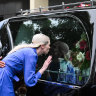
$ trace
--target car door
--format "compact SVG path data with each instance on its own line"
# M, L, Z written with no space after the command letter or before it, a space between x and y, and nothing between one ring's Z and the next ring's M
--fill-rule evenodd
M5 57L8 52L12 49L13 45L11 34L9 30L9 28L7 24L6 26L7 20L4 21L1 21L0 24L0 56Z
M38 59L36 71L37 71L41 68L44 61L47 57L48 55L52 55L53 57L52 63L51 63L49 67L42 76L38 83L34 88L34 90L38 90L37 89L41 90L43 95L49 94L49 96L51 96L51 94L66 93L68 92L64 89L67 89L67 87L69 92L69 89L77 89L82 88L90 83L90 81L92 85L92 78L94 77L93 73L96 71L92 69L95 64L91 62L94 62L94 56L95 52L93 52L93 50L95 47L92 49L93 43L93 34L95 31L94 26L96 26L95 21L95 9L86 9L84 10L69 10L65 12L66 11L56 11L51 14L49 13L33 15L31 15L23 17L11 18L9 22L8 28L9 28L12 34L13 42L14 46L19 44L22 43L31 43L31 39L35 33L42 33L47 35L50 37L51 43L51 48L49 54L46 56L40 56ZM68 57L66 58L62 55L60 55L64 53L64 50L55 50L57 47L58 46L53 44L56 42L59 41L67 44L69 47ZM27 94L35 94L34 96L40 95L40 93L33 93L36 91L31 91ZM42 85L44 86L40 89L40 85ZM62 48L62 43L61 46Z

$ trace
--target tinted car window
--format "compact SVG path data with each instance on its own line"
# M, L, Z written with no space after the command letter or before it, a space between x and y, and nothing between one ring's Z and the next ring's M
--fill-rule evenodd
M6 29L4 26L0 31L0 56L3 56L4 57L11 49L10 39Z
M12 32L14 43L14 45L16 45L23 42L31 43L31 39L33 35L37 33L41 33L45 34L49 36L51 40L51 48L49 54L53 55L53 59L48 69L43 75L41 79L50 81L55 82L72 84L81 85L85 84L88 79L90 70L89 71L90 63L90 51L88 43L88 38L86 33L86 29L83 25L81 21L77 18L73 16L69 15L64 16L51 18L36 19L23 21L14 22L10 22L10 27ZM68 58L66 59L62 56L59 55L63 53L63 51L55 51L56 47L53 46L56 41L61 41L65 43L69 46ZM47 56L40 56L37 65L37 71L40 69L43 63ZM56 53L58 53L58 55L54 55L53 52ZM61 45L62 47L62 44Z

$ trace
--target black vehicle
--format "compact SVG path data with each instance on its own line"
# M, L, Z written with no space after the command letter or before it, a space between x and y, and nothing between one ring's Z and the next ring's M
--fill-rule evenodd
M41 11L44 9L40 8L40 12L30 13L27 9L27 15L25 10L21 12L22 14L15 17L9 18L0 22L0 55L4 56L15 46L23 42L30 43L31 43L31 39L33 35L37 33L41 33L45 34L49 36L51 40L51 45L52 45L57 41L61 41L67 43L69 47L70 51L69 59L68 61L72 64L74 68L73 67L74 72L67 69L71 67L70 66L64 67L64 61L61 57L59 62L57 59L59 59L57 57L53 57L53 61L54 61L42 76L42 78L38 81L37 85L31 88L27 88L28 90L26 96L91 96L89 95L94 96L96 95L95 88L96 90L96 78L95 73L96 67L96 42L95 44L96 36L96 7L92 1L87 1L85 2L80 2L78 3L61 5L48 7L47 8L48 11ZM48 56L40 56L38 62L37 71L41 68L42 64L46 58ZM78 6L82 4L84 6ZM71 8L68 7L71 6ZM58 11L57 9L58 6ZM55 9L53 10L50 9Z

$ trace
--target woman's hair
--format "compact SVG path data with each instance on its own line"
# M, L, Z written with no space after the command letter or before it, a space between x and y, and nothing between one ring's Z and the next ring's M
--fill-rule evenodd
M37 48L41 46L39 45L44 45L48 44L48 43L50 40L48 36L41 33L37 34L35 34L32 39L32 43L30 44L24 43L26 44L22 43L24 44L20 44L13 48L8 54L10 54L22 48L30 47L33 48Z

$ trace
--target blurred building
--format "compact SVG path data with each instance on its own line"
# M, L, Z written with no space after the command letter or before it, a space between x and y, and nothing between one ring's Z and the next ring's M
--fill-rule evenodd
M13 17L11 16L16 16L20 10L21 9L25 10L29 9L33 9L41 7L39 6L44 7L49 6L58 5L62 4L63 1L65 4L69 3L73 3L87 1L85 0L0 0L0 21L6 18ZM91 0L86 0L89 1ZM96 0L93 0L95 1L96 1Z
M30 9L39 8L40 6L44 7L49 6L58 5L62 4L63 1L65 4L69 3L73 3L87 1L85 0L30 0ZM86 0L89 1L91 0ZM95 0L95 1L96 1L96 0Z
M13 17L11 16L16 16L16 15L20 9L29 9L30 7L30 0L0 0L0 21L6 18Z

